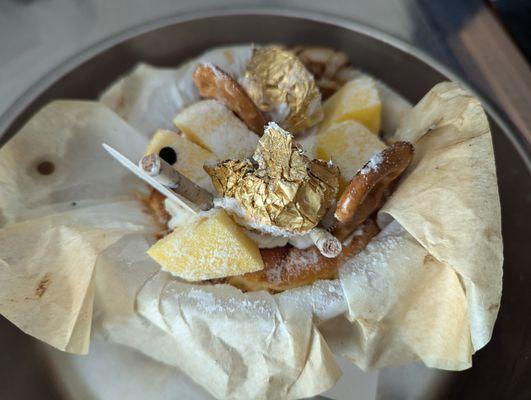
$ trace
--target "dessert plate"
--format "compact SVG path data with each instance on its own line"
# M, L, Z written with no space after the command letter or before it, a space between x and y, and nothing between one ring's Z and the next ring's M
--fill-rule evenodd
M159 66L175 66L211 47L249 42L323 45L337 48L347 53L355 66L382 80L414 104L435 84L444 80L460 80L457 76L408 44L356 23L309 13L265 10L237 11L215 12L170 17L131 29L82 52L58 67L22 96L0 119L0 135L2 143L13 134L43 105L57 98L97 99L101 91L140 61ZM426 368L416 366L403 369L391 369L381 373L377 388L377 373L364 373L345 362L341 362L345 375L335 388L325 395L334 399L351 398L354 392L359 399L400 397L408 398L413 393L426 393L439 375L448 378L438 388L441 394L457 380L470 379L497 366L500 370L500 359L508 367L518 355L504 354L501 342L522 340L522 333L512 328L517 321L527 318L524 308L517 310L517 304L509 300L524 297L525 288L519 281L519 269L526 261L526 240L531 237L530 226L521 222L530 220L531 209L525 195L531 192L531 184L529 179L530 155L521 138L497 114L485 100L485 107L489 113L498 165L506 250L504 300L492 343L479 353L472 370L462 373L428 372ZM48 392L53 399L57 391L67 398L83 397L99 399L116 398L117 394L145 395L137 398L152 398L156 395L187 398L209 398L207 394L177 371L116 345L94 341L91 355L84 357L66 355L39 344L29 337L17 336L3 320L0 329L0 338L9 335L20 348L31 342L29 348L47 361L39 362L42 387L34 387L40 398ZM390 391L390 385L397 382L397 376L416 377L414 387L404 387ZM22 371L27 367L15 352L9 368ZM3 348L9 342L1 341Z

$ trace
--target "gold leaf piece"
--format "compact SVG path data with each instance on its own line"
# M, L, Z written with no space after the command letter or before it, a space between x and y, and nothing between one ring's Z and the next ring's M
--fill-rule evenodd
M244 160L226 160L212 167L205 166L205 170L211 176L214 187L224 197L234 198L245 213L245 217L252 226L264 230L275 231L287 234L305 234L317 225L334 202L339 187L339 168L321 160L310 160L297 145L293 143L293 136L274 123L270 123L266 128L252 159Z
M265 47L255 50L241 82L249 95L262 111L266 112L271 119L278 123L284 128L295 134L305 130L320 122L323 116L321 105L321 95L313 76L293 53L278 47Z

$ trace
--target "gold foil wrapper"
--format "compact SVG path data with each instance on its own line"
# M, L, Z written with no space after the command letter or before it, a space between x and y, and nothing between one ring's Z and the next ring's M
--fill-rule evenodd
M310 160L293 141L293 136L274 123L270 123L259 142L252 159L224 161L213 167L205 166L205 170L211 176L213 184L221 196L234 198L245 213L247 219L264 231L292 234L304 234L316 226L335 201L339 184L339 168L321 160Z
M315 125L322 120L323 116L321 105L321 95L312 75L295 55L288 51L277 47L266 47L255 50L253 56L248 65L241 82L249 95L260 109L268 114L271 119L277 122L284 128L295 134Z

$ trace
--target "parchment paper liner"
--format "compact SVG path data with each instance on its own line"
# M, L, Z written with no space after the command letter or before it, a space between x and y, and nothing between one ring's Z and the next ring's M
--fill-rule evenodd
M101 104L82 102L54 102L40 112L0 151L0 202L4 227L0 232L0 312L24 331L60 349L76 353L86 353L94 298L94 329L109 340L136 348L158 360L179 367L218 398L295 398L312 396L331 387L341 374L332 353L343 354L364 369L421 360L430 367L459 370L471 366L471 355L489 341L501 296L502 257L499 204L491 140L486 117L477 100L451 82L438 85L403 120L395 138L415 141L416 158L406 177L380 213L381 224L389 223L364 251L342 268L339 280L321 282L274 296L263 292L243 294L230 286L189 285L163 272L144 254L152 240L153 223L133 199L130 188L143 186L106 156L99 146L104 140L134 159L139 157L153 129L167 127L177 109L196 99L188 84L187 64L176 72L142 66L116 85L102 98L141 132L136 131ZM217 49L200 58L220 65L224 70L242 64L249 47L231 50ZM53 160L57 171L45 177L34 172L37 161ZM152 112L159 103L170 104L163 113Z

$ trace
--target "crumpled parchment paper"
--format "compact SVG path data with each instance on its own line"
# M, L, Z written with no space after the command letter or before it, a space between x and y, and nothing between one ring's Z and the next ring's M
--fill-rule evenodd
M101 104L86 102L54 102L42 110L0 151L0 203L3 227L0 231L0 313L28 333L64 351L86 353L93 312L92 328L108 340L130 346L158 360L180 368L217 398L298 398L316 395L332 386L341 373L332 353L345 355L364 370L420 360L430 367L458 370L470 367L472 354L489 341L501 295L502 259L499 204L491 139L486 116L475 98L452 82L438 85L414 108L404 116L393 140L411 140L417 147L414 162L379 216L382 231L365 250L342 267L339 280L317 282L313 285L273 295L264 292L244 293L228 285L191 285L164 272L144 253L153 241L154 224L132 193L145 187L104 153L100 144L105 141L135 160L141 155L150 134L157 128L168 128L177 110L195 100L191 75L193 61L173 71L141 66L110 89L102 99L125 120ZM250 45L232 49L216 49L200 57L238 75L250 57ZM44 160L54 162L55 172L44 177L34 167Z

